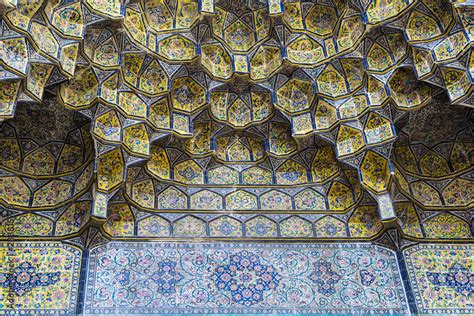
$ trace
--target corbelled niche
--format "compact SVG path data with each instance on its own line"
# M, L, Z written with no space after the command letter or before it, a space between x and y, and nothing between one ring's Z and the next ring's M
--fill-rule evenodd
M57 0L0 0L0 314L265 313L474 313L473 300L474 137L473 132L474 6L468 1L426 0Z

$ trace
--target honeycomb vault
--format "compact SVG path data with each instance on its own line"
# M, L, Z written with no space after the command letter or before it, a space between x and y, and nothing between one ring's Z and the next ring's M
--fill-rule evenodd
M473 313L473 299L474 115L473 79L474 75L474 6L468 1L428 0L59 0L0 0L0 313L146 313L167 312L236 313L295 312L342 313L361 312L398 313Z

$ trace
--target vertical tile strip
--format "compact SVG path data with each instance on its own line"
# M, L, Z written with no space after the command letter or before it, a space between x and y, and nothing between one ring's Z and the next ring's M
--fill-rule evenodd
M79 280L78 295L78 300L77 305L76 314L80 315L82 314L84 310L85 298L85 289L88 269L89 257L89 250L84 249L82 256L81 269Z
M413 294L413 291L410 282L405 261L405 259L401 250L397 250L396 253L398 264L402 279L404 287L405 293L408 303L411 314L415 314L414 315L418 314L415 298Z

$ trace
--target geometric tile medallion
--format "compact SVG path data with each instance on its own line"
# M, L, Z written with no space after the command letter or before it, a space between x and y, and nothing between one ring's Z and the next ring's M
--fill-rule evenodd
M82 251L75 247L57 242L0 242L0 314L27 314L31 313L38 314L67 314L76 313L77 300Z
M410 283L413 290L417 307L419 313L435 313L474 314L474 244L468 244L459 245L451 244L419 244L404 251Z
M85 313L105 313L141 314L154 313L304 313L408 313L409 311L395 253L379 246L361 243L357 244L279 244L263 243L258 244L234 243L170 243L148 242L137 243L112 242L91 250L86 284Z

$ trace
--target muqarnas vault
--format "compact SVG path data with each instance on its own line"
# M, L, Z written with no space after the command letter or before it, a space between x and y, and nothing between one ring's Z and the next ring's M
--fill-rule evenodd
M474 5L469 1L427 0L220 0L0 0L0 314L262 313L474 313L474 269L473 238L474 176L473 93L474 59Z

